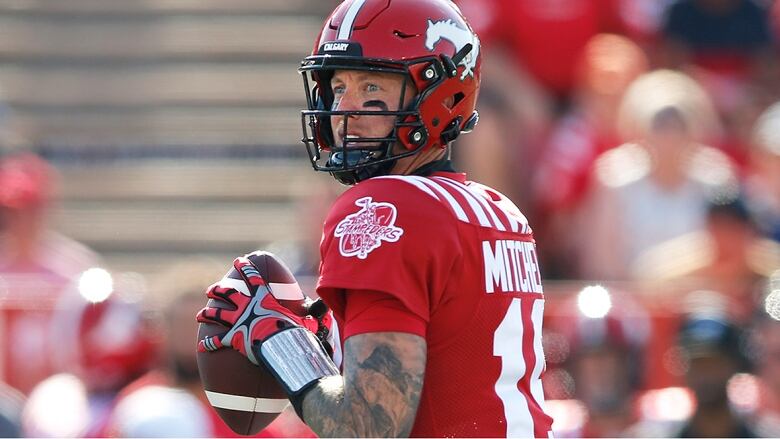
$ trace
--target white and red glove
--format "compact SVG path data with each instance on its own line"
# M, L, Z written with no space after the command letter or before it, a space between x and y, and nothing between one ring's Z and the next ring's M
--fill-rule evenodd
M220 280L206 291L209 298L223 303L228 307L207 306L196 315L199 323L211 323L225 326L227 330L224 334L206 337L198 342L198 351L214 351L226 347L231 347L245 356L255 365L264 364L286 390L295 408L300 413L300 406L304 393L322 378L340 374L329 355L331 351L322 344L329 334L332 323L331 314L321 302L309 302L307 309L313 312L302 317L283 306L273 295L258 270L247 257L235 258L233 265L244 281L247 293L222 285Z

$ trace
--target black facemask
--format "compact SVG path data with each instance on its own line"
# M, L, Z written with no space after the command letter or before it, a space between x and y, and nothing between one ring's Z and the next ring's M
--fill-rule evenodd
M357 166L383 158L384 154L384 150L348 150L345 156L343 152L333 152L330 155L326 166L343 167L346 159L348 170L329 172L339 182L346 185L352 185L369 178L379 175L387 174L395 164L396 160L384 162L375 165L363 166Z

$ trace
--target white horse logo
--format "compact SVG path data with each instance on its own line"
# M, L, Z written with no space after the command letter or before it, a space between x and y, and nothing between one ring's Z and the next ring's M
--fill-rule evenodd
M477 60L480 48L479 38L468 29L463 29L459 27L450 19L434 22L428 18L428 27L426 33L426 48L432 51L437 43L442 39L450 41L456 47L456 52L460 50L467 44L472 44L472 49L459 64L465 67L460 80L465 80L466 76L473 76L473 71L476 67Z

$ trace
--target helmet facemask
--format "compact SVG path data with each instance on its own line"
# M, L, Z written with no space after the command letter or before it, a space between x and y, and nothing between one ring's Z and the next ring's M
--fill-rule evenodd
M331 173L337 180L345 184L354 184L373 176L387 174L398 159L414 155L427 145L427 134L419 111L421 93L417 93L406 106L403 101L408 100L408 85L416 85L412 79L409 64L388 63L381 60L354 60L312 56L307 59L300 70L303 78L307 99L308 109L302 111L303 142L306 146L314 170ZM386 109L333 110L334 94L330 84L336 70L359 70L400 75L403 79L400 96L395 110ZM379 137L346 136L351 118L355 116L363 118L380 117L394 117L393 126L386 135ZM333 117L342 117L344 135L340 145L336 142L331 121ZM405 141L400 137L404 135L408 137Z

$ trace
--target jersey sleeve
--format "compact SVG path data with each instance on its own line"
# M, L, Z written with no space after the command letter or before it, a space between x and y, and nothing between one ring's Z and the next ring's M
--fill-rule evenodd
M321 247L321 264L317 292L339 317L345 314L345 301L351 297L342 293L366 290L384 293L397 299L407 309L425 322L429 321L431 310L440 300L450 273L461 253L456 221L447 208L434 198L413 185L401 179L384 179L379 178L365 181L348 190L336 201L325 222Z
M343 293L347 296L344 300L345 304L343 338L345 340L354 335L377 332L398 332L412 334L425 337L426 333L426 322L416 314L411 312L402 302L395 297L381 292L362 290L350 290Z

